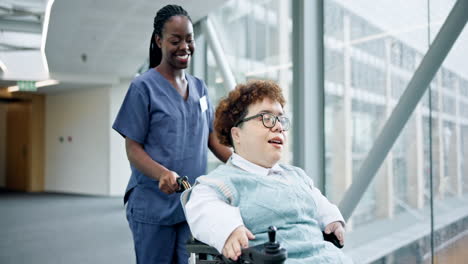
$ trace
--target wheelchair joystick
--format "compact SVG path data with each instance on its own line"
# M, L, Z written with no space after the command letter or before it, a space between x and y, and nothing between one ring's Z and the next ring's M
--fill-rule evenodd
M268 242L247 248L242 249L242 253L239 259L236 261L229 259L220 253L214 248L195 240L187 242L187 252L198 254L196 261L197 264L274 264L284 264L287 258L287 250L280 247L280 243L276 241L276 234L277 228L271 225L268 229L268 236L269 240ZM214 257L211 259L207 259L207 255Z
M280 250L280 246L278 242L276 240L276 233L277 229L275 226L271 226L268 228L268 232L269 242L268 242L264 244L265 250L266 253L271 254L277 254Z
M287 253L286 249L280 247L280 243L276 242L276 236L277 228L271 225L268 229L268 235L269 241L265 243L242 250L243 253L241 257L244 262L240 262L243 263L268 264L283 264L287 258Z
M268 229L269 242L272 243L276 243L276 234L277 228L274 226L270 226Z

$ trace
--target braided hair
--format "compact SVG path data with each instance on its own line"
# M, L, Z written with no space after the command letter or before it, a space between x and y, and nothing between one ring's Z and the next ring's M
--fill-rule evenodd
M186 16L191 22L191 19L186 10L184 10L181 6L175 5L166 5L158 11L154 19L154 23L153 25L154 29L151 38L149 53L149 68L153 68L160 64L162 57L162 52L156 43L156 36L162 38L163 30L165 24L171 17L176 16Z

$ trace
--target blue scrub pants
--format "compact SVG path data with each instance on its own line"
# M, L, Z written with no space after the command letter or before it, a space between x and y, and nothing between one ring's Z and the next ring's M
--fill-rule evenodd
M127 214L127 218L133 237L137 264L187 264L190 255L186 250L186 243L191 234L187 223L185 222L179 223L175 225L166 226L155 224L144 223L134 220L131 216Z

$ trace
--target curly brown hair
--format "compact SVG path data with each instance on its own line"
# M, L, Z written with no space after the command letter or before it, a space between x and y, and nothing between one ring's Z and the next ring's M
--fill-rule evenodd
M217 107L215 115L214 127L221 144L231 147L233 144L231 134L231 128L240 120L244 118L247 113L248 106L257 102L262 101L266 98L268 98L279 103L284 107L285 103L281 88L275 82L267 80L252 80L245 84L238 84L235 89L230 92L227 97L223 98Z

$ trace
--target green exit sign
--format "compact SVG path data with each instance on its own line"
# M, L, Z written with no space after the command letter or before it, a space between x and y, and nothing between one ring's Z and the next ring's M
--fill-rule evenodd
M35 81L18 81L17 83L19 91L37 91L37 87L36 86Z

